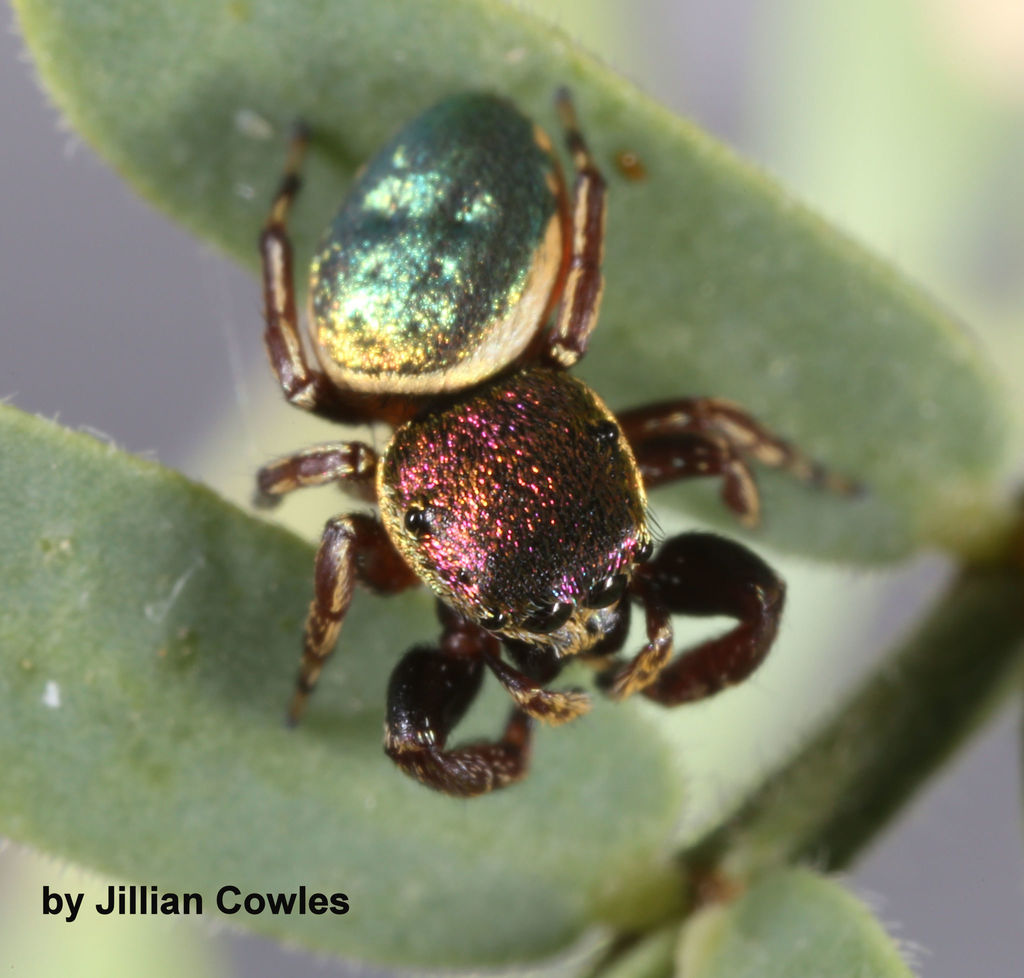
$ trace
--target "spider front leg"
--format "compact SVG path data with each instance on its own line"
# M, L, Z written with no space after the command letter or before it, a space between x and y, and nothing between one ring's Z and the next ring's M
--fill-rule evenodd
M327 522L316 557L314 579L314 597L307 616L301 662L295 690L287 715L288 722L293 725L302 717L309 696L315 687L326 661L333 652L340 629L351 602L354 586L357 580L377 593L388 594L397 592L418 583L418 579L394 547L381 524L375 519L362 513L332 518Z
M647 613L649 644L628 664L611 669L602 676L602 684L617 698L639 690L649 698L668 707L703 699L746 679L762 663L776 636L785 598L785 584L763 560L742 545L709 533L686 533L666 541L651 560L637 568L629 591L642 605ZM736 627L685 652L666 664L671 648L670 614L697 616L728 616L738 620Z
M851 495L862 490L858 483L831 472L761 424L737 404L720 398L683 398L627 411L617 417L634 453L647 489L691 477L722 476L722 499L746 526L756 526L760 518L760 499L749 460L786 471L805 483L834 492Z
M526 712L515 707L498 741L480 741L446 750L447 739L480 691L487 657L498 655L499 643L494 636L466 622L463 628L454 615L448 618L439 647L416 647L405 655L394 670L389 684L385 740L385 751L405 773L431 788L454 796L471 797L506 786L524 778L529 761L531 722Z
M287 218L301 185L300 169L309 140L308 131L300 124L294 132L283 176L259 241L263 285L265 329L264 340L270 361L286 398L291 404L332 420L354 423L372 419L372 413L354 398L347 398L322 371L310 364L300 338L295 295L292 249L287 230Z
M567 144L577 171L570 218L570 255L556 322L547 349L547 357L562 368L571 367L584 355L598 315L603 291L602 263L604 248L606 206L605 182L579 129L573 105L567 90L561 89L557 94L556 103L565 131Z
M437 604L438 617L442 625L442 647L450 654L467 654L480 655L489 669L520 709L531 717L553 725L560 725L588 712L592 705L588 696L580 689L550 690L545 688L545 682L553 678L561 670L562 662L555 660L555 667L540 677L531 675L504 662L501 657L502 643L481 627L465 619L440 600ZM510 653L515 654L514 648L509 648Z
M375 478L378 458L373 449L361 442L337 442L312 446L292 455L281 457L260 468L257 474L257 487L253 501L255 505L266 508L276 505L284 494L303 488L337 482L354 495L368 502L375 502Z

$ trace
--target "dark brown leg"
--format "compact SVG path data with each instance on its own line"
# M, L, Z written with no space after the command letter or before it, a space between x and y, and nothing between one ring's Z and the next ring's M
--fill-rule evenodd
M757 525L760 515L760 500L748 459L785 470L807 484L850 495L861 490L856 483L830 472L789 443L761 425L736 404L719 398L685 398L638 408L619 415L619 422L636 456L646 487L650 488L680 479L703 476L722 476L722 498L747 526Z
M341 626L350 604L356 579L377 593L394 593L418 583L418 579L395 549L381 524L369 516L357 514L331 518L326 525L316 557L314 595L307 618L300 669L287 717L291 725L299 721L326 661L333 651Z
M583 356L598 315L603 290L602 263L604 247L605 219L605 183L579 130L574 109L568 92L564 88L557 93L556 102L565 130L566 139L577 173L573 195L571 219L571 255L558 313L547 356L561 367L571 367Z
M434 789L451 795L470 797L506 786L524 777L529 761L531 721L524 712L514 709L498 742L481 741L445 750L447 739L478 693L482 683L485 648L498 644L496 639L477 628L474 634L467 630L447 646L443 636L441 648L419 647L407 652L394 671L389 684L384 750L405 773Z
M560 725L587 713L591 708L591 701L583 691L577 689L557 690L548 690L518 670L502 661L498 655L485 652L484 657L487 665L522 711L535 718L553 725Z
M308 142L308 131L298 126L292 140L283 176L260 238L260 250L263 281L265 328L264 340L270 361L287 400L295 406L330 419L354 423L373 419L375 412L361 405L358 398L346 398L345 392L338 390L322 371L310 364L300 338L296 306L291 245L287 232L287 220L290 209L301 185L300 169Z
M673 647L673 635L669 612L655 600L643 602L646 620L647 643L635 657L622 666L616 667L601 675L601 685L613 699L622 699L649 686L664 668L671 655Z
M776 636L784 601L785 585L759 557L738 543L711 534L690 532L668 540L649 562L638 567L631 586L632 594L648 609L655 608L657 617L665 613L699 616L725 615L739 620L736 628L686 651L662 669L643 690L644 696L668 706L699 700L746 679L763 661ZM620 668L602 678L614 691L624 670Z
M442 648L448 654L463 655L479 655L521 710L533 718L555 725L565 723L589 711L591 704L589 697L579 689L555 690L544 689L544 684L557 674L557 669L545 671L545 676L533 677L505 663L501 657L502 643L480 627L466 620L439 601L438 613L442 626Z
M359 498L373 502L375 498L376 453L362 442L338 442L309 447L295 454L277 459L261 468L257 474L257 490L253 501L256 505L267 507L275 505L283 495L297 489L337 482Z

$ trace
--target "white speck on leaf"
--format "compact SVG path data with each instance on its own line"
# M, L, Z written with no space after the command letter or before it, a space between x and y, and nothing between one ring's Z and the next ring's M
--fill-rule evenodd
M56 709L60 707L61 703L60 688L57 682L53 680L48 680L45 685L44 691L41 700L42 704L52 709Z
M249 109L241 109L236 112L234 119L235 126L238 131L249 138L261 140L267 140L273 137L274 131L270 123L259 114Z

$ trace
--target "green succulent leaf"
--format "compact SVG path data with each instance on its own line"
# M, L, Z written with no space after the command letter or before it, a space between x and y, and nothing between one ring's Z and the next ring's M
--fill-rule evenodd
M594 972L595 978L672 978L675 970L675 958L680 930L679 924L671 924L643 937L625 951L615 956L610 963Z
M558 131L551 97L557 85L570 85L597 159L611 181L604 313L583 371L614 408L696 392L732 397L833 468L860 479L868 489L857 501L815 492L774 473L763 476L766 520L758 538L799 553L868 562L898 558L925 542L969 552L985 550L1004 519L996 487L1003 460L1006 426L1002 402L972 341L947 314L693 127L677 119L571 45L562 34L509 5L488 0L448 0L442 5L406 0L311 0L302 4L255 0L163 4L116 0L97 5L71 0L15 0L20 19L44 80L72 122L144 195L204 237L253 266L256 237L281 168L288 125L300 116L311 125L316 141L293 224L299 257L307 257L357 168L400 124L443 95L466 89L496 90L510 95L551 132ZM722 508L710 486L668 488L655 495L655 506L683 504L721 520ZM639 179L616 164L622 151L638 154L646 175Z
M204 916L338 954L381 963L456 967L509 965L562 953L603 920L641 928L676 906L668 843L682 793L669 756L637 709L603 708L559 731L539 730L532 776L517 789L465 803L431 792L402 775L381 752L385 684L400 652L435 632L430 603L423 594L389 605L362 594L345 626L346 648L316 694L321 705L294 731L283 724L309 592L312 547L251 517L173 473L5 407L0 417L0 548L0 833L135 882L204 894ZM344 917L220 915L213 901L226 883L246 892L344 892L352 907ZM507 697L496 691L467 720L468 736L495 734L507 711Z
M863 904L834 881L805 870L783 870L765 877L733 903L709 907L694 916L684 929L677 960L677 973L690 978L791 978L797 974L827 978L911 978L911 973L888 934Z

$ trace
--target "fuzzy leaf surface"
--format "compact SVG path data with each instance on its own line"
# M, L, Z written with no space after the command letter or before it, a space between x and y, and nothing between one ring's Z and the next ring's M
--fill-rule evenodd
M0 834L138 883L204 894L204 916L316 949L378 963L455 967L514 965L562 952L602 920L644 925L672 907L668 841L680 803L680 788L667 752L634 708L605 706L563 729L538 731L532 776L517 789L466 802L435 794L402 775L381 751L386 680L402 651L437 634L431 604L421 592L386 601L361 593L344 628L345 644L317 692L317 709L294 731L283 725L309 596L312 547L246 514L171 472L7 407L0 415L0 568ZM213 901L225 883L247 892L344 892L352 907L346 916L220 914ZM507 696L492 688L457 737L495 736L508 712Z
M781 870L762 879L732 903L703 910L687 923L679 949L677 973L690 978L791 978L796 975L813 975L817 978L913 978L891 938L865 905L834 881L805 870Z

